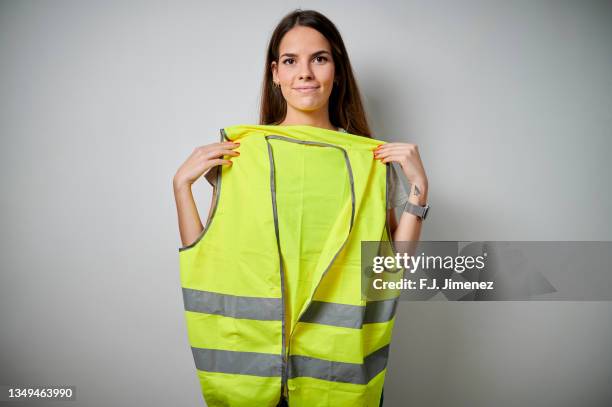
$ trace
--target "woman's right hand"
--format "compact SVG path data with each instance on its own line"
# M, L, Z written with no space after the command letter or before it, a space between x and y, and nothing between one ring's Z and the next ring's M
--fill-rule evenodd
M217 165L232 165L231 158L227 159L223 159L223 155L238 156L240 153L232 149L239 147L240 143L230 142L218 142L207 145L196 147L192 153L177 171L174 177L173 182L175 188L187 186L191 186L194 182L211 168Z

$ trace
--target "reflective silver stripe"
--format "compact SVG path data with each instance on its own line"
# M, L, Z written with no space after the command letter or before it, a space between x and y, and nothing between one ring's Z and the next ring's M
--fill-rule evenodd
M334 326L360 329L363 324L385 322L393 318L395 314L397 303L396 298L391 300L375 301L368 301L365 306L360 306L327 302L319 301L312 301L307 310L302 315L300 322L315 323Z
M300 322L305 322L351 328L361 328L362 324L363 314L365 307L352 305L317 301L312 301L307 309L300 318Z
M277 244L277 249L279 260L279 265L281 285L281 306L282 312L281 317L282 323L281 366L281 394L284 394L287 378L287 361L286 354L287 344L285 318L285 311L284 295L285 289L284 270L280 245L279 228L276 199L275 167L272 147L266 136L266 140L270 167L270 184L275 232Z
M385 322L390 320L394 317L396 310L398 302L398 297L392 299L377 301L369 301L366 303L364 319L364 324Z
M210 314L220 315L228 317L246 319L276 321L280 321L282 316L281 298L270 298L238 296L205 291L196 290L182 287L185 310Z
M304 356L292 355L290 361L290 377L293 378L306 376L329 381L341 382L357 384L367 384L371 379L384 370L387 364L389 349L389 345L386 345L379 349L364 358L364 363L360 364L337 362L320 359Z
M242 374L269 377L280 376L281 372L281 355L269 354L253 352L244 352L220 350L192 347L192 351L195 363L197 369L203 371L236 374Z

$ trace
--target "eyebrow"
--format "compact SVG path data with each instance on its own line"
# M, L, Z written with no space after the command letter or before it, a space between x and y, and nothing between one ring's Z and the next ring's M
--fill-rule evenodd
M321 54L330 54L328 51L324 50L321 50L317 51L310 55L313 57L317 56ZM281 55L281 57L285 56L292 57L296 57L299 55L292 53L285 53Z

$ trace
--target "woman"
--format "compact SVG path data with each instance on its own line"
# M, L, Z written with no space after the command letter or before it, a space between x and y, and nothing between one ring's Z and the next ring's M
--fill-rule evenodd
M296 10L283 18L274 31L269 43L262 91L260 123L283 126L294 125L305 125L371 137L359 92L342 38L332 22L316 11ZM196 148L175 174L173 182L179 221L180 236L184 247L189 245L201 235L203 228L191 191L191 185L202 175L215 166L232 164L231 158L241 155L236 149L240 144L231 142L220 142ZM415 205L424 206L427 202L428 182L416 145L404 143L386 143L378 148L373 158L385 163L397 162L410 183L415 186L409 195L402 198ZM419 240L422 220L408 212L403 212L398 222L392 209L390 215L390 228L393 240ZM394 188L396 197L399 192L399 188ZM207 177L212 184L215 178Z

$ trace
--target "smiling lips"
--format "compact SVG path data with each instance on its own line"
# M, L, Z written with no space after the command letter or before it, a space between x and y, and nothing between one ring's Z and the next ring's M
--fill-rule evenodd
M315 92L318 88L318 87L313 86L310 86L306 87L299 87L293 88L299 92L306 93L311 93Z

